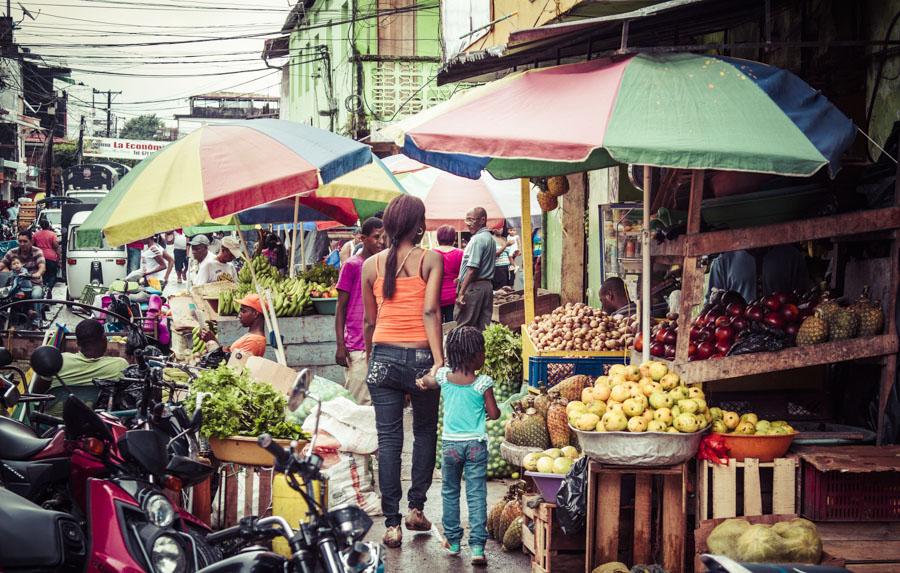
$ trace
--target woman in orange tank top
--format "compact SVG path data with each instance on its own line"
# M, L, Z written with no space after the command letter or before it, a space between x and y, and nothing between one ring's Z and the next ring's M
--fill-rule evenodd
M402 540L400 501L402 495L400 472L403 441L403 411L406 395L410 395L413 413L412 483L407 495L409 509L405 522L407 529L413 531L430 531L431 523L424 517L423 510L435 465L439 390L420 390L415 381L426 373L435 373L443 364L440 300L443 265L441 256L417 246L425 232L425 206L421 200L411 195L402 195L391 201L384 213L384 228L390 242L387 250L366 260L363 267L362 284L365 315L365 338L369 367L366 381L375 408L378 437L378 476L387 528L383 541L388 547L399 547Z

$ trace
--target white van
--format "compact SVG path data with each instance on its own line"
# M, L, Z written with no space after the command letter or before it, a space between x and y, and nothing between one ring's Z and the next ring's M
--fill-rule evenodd
M80 299L86 285L94 284L99 285L108 285L117 280L123 280L127 274L127 255L125 246L117 247L108 246L104 238L101 249L79 247L77 231L90 214L90 211L82 211L73 214L68 226L67 249L65 256L67 279L67 295L69 299Z

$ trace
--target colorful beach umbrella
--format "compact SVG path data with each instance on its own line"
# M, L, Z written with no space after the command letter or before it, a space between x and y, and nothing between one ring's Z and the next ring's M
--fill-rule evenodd
M383 210L389 201L403 192L403 188L391 172L374 154L371 163L348 173L313 191L301 193L299 199L301 212L296 221L316 221L333 220L345 225L353 225ZM291 223L294 219L295 198L287 198L243 212L240 216L241 223Z
M273 119L258 119L206 125L148 157L128 173L97 206L79 230L79 239L83 244L100 246L102 233L110 244L118 245L141 239L156 233L200 224L317 188L371 162L370 148L366 145L338 135L303 124Z
M841 155L852 143L856 128L850 120L817 91L788 71L756 62L725 57L690 54L636 55L620 58L596 60L521 72L473 89L404 124L403 153L412 158L473 179L486 170L499 179L567 174L606 167L617 163L679 168L735 170L807 177L827 165L832 176L839 168Z
M488 225L492 227L502 225L504 219L517 226L521 224L521 200L519 183L514 181L498 181L486 172L476 180L461 177L423 164L400 154L382 160L400 182L406 192L422 199L426 206L426 230L435 230L443 225L449 225L460 231L468 230L464 221L467 211L476 206L484 207L488 215ZM541 212L535 197L531 216L539 218ZM531 192L536 195L537 190Z

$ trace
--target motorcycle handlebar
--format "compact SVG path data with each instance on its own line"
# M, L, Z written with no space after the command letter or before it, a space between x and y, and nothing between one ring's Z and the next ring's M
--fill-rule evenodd
M258 445L268 451L276 460L276 470L282 470L286 468L290 465L292 454L287 451L276 443L271 436L272 435L266 433L258 436Z
M64 425L65 422L62 418L46 414L39 412L34 412L29 415L31 421L35 423L51 425L52 426Z
M244 535L243 529L240 525L236 525L217 532L214 532L207 535L206 540L209 544L214 545L233 539L241 537Z
M242 518L239 524L220 531L208 534L206 538L207 542L213 545L234 539L259 537L265 534L271 535L274 531L279 535L289 539L293 538L294 532L289 523L283 518L279 516L273 516L261 518L251 517ZM276 525L279 527L270 529L266 532L266 528L272 525Z

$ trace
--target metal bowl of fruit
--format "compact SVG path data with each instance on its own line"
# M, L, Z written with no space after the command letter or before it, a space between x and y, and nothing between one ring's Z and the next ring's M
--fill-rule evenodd
M570 426L571 431L578 436L580 446L583 452L592 459L605 464L627 466L666 466L678 464L693 458L699 449L699 445L706 430L689 433L671 432L583 431Z

